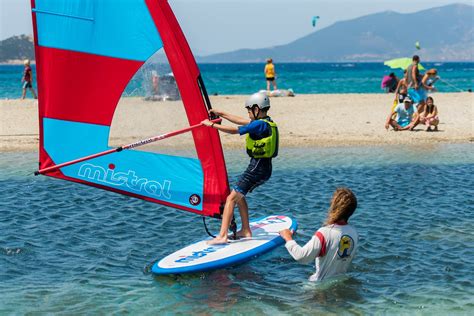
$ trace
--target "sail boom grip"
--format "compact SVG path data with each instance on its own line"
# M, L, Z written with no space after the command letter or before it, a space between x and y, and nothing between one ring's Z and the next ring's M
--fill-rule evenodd
M73 160L59 164L48 167L34 172L35 175L45 174L59 169L68 166L88 160L124 150L131 149L154 142L168 138L188 132L203 125L202 123L199 123L186 128L171 132L156 136L143 140L132 143L91 155ZM211 122L218 123L223 120L219 118L217 119L211 120Z

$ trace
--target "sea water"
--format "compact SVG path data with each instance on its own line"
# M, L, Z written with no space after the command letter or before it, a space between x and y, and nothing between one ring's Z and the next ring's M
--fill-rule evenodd
M400 79L404 73L399 69L391 69L381 63L276 63L278 88L283 89L293 89L296 94L345 93L380 93L384 91L380 88L382 77L393 71ZM200 64L199 67L204 81L209 94L250 94L266 88L266 82L263 75L263 64L251 63L247 64ZM456 92L474 89L474 63L460 62L434 63L422 63L426 69L436 68L443 81L438 81L435 85L440 92ZM0 65L0 99L9 98L21 98L21 81L23 66L15 65ZM145 68L138 71L123 93L124 96L145 96L151 89L152 83L149 75L152 69L161 74L170 72L169 66L162 64L146 64ZM61 78L70 82L75 87L74 74L70 74L70 78ZM33 74L36 75L36 70L33 65ZM35 78L33 86L37 87ZM82 93L78 89L76 93Z
M296 238L301 245L309 239L325 219L332 192L339 186L347 186L357 194L359 206L350 221L360 233L360 247L353 263L352 271L346 277L319 284L306 281L314 271L314 265L300 265L294 261L283 247L240 266L200 274L156 277L148 273L151 263L172 252L206 236L200 216L82 185L31 174L37 166L37 153L0 153L0 314L142 314L146 315L199 314L275 315L280 314L313 315L318 313L351 314L472 314L474 310L474 208L473 180L474 168L473 144L435 145L427 146L291 149L282 149L279 157L274 160L274 172L271 180L248 195L251 219L270 214L288 214L298 220L299 228ZM225 151L231 183L246 166L248 159L242 151ZM215 232L220 228L218 220L208 220L210 229Z

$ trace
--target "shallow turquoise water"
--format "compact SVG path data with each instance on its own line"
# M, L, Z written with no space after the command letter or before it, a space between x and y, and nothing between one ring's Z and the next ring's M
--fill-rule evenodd
M296 94L343 93L381 93L380 83L383 76L393 72L399 77L403 76L403 71L391 69L380 63L288 63L276 64L278 78L277 82L280 89L293 88ZM263 77L263 64L251 64L200 64L199 67L208 92L212 94L250 94L266 88L266 83ZM474 89L474 62L456 62L438 63L428 62L423 64L426 69L437 68L440 76L445 81L440 81L435 85L440 92L456 92ZM146 64L134 77L129 83L124 92L124 96L144 96L149 94L151 89L150 71L155 69L160 75L170 72L169 66L165 64ZM0 98L21 98L21 78L24 66L14 65L0 65ZM33 86L37 87L36 78ZM32 73L36 75L35 66ZM31 98L29 91L27 97Z
M201 314L276 314L280 313L303 314L327 313L372 314L454 314L472 314L474 310L474 280L472 276L474 256L474 202L473 193L474 153L472 144L458 145L436 145L428 147L381 147L305 149L285 149L274 163L274 174L270 181L248 197L252 218L273 212L294 216L299 222L298 241L302 243L308 240L324 219L332 191L339 186L349 186L359 198L359 207L352 219L361 236L361 246L348 278L318 287L306 281L315 267L300 265L293 261L283 247L241 266L202 274L174 277L155 277L145 272L147 267L154 260L205 236L200 217L194 215L81 185L44 177L27 176L36 168L36 153L0 153L0 314L49 313L76 314ZM227 158L231 180L245 167L247 159L241 152L228 151ZM210 221L212 231L218 230L218 221Z

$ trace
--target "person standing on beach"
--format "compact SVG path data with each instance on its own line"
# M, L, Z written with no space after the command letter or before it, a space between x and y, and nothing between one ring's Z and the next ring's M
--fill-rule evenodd
M24 62L24 70L22 78L22 85L23 83L22 90L22 95L21 99L25 99L26 93L26 89L29 89L33 95L34 98L37 99L37 96L33 88L32 83L32 70L30 66L30 62L27 58Z
M433 92L435 89L434 84L439 78L437 75L437 70L434 68L432 68L425 72L425 73L422 78L421 83L423 88L428 92Z
M221 117L239 126L226 126L214 123L209 120L202 121L203 124L229 134L235 134L246 135L246 149L248 154L251 158L250 163L227 198L222 217L222 222L220 231L217 237L212 240L208 241L208 244L225 244L228 240L228 232L234 213L234 209L237 204L241 218L242 227L236 236L247 238L253 236L249 224L248 204L245 197L248 192L252 192L255 188L269 180L272 173L272 159L278 155L278 149L279 141L277 125L272 120L267 113L270 108L270 103L269 99L266 95L259 93L255 93L249 97L245 104L248 114L248 118L244 118L215 109L210 110L210 113Z
M153 96L158 95L159 91L159 78L158 74L156 70L152 70L152 80Z
M270 58L269 58L265 61L267 62L264 69L264 72L267 84L267 91L270 91L270 84L272 84L274 90L277 90L276 79L276 75L275 68L273 62L274 61Z
M422 78L418 69L419 65L420 59L418 55L414 55L412 59L412 64L409 65L405 76L406 82L408 89L408 95L414 103L419 104L416 106L423 106L426 98L426 94L421 82Z
M403 103L403 101L407 95L408 92L407 91L406 75L406 71L405 69L404 77L401 79L399 81L395 90L395 97L394 102L395 100L396 104Z
M399 80L397 86L395 90L395 96L394 100L392 104L391 111L395 109L398 104L403 103L403 100L408 96L406 80L405 77L406 71L405 69L404 77Z
M287 229L280 231L280 235L285 241L285 247L293 258L300 263L305 264L315 262L316 272L308 279L311 281L320 281L330 277L346 274L355 255L358 245L358 234L355 228L347 222L357 208L357 200L353 192L347 188L337 188L333 195L325 224L313 235L309 242L302 247L292 238L293 232Z

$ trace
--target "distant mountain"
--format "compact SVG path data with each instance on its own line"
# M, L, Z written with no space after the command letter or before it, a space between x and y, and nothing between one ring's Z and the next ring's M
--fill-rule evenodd
M422 60L437 61L474 61L474 6L462 4L454 4L408 14L404 14L388 11L339 22L294 41L288 44L261 49L246 49L200 57L196 61L213 63L226 62L263 62L266 58L271 57L278 62L351 62L380 61L392 58L403 57L408 57L416 53L421 56ZM0 63L17 62L27 58L34 61L34 48L32 36L21 35L12 37L0 42ZM155 62L164 62L163 55L158 54L151 59ZM421 50L416 50L415 45L416 40L421 44Z
M380 61L392 58L410 56L417 52L423 60L438 61L474 61L474 6L461 4L454 4L408 14L404 14L388 11L339 22L285 45L260 49L245 49L197 58L199 62L263 62L266 58L271 57L278 62L351 62ZM415 41L420 41L421 47L420 51L415 48Z
M14 36L4 40L0 41L0 63L16 62L17 63L25 59L34 60L34 48L33 39L31 36L22 35L18 36Z

